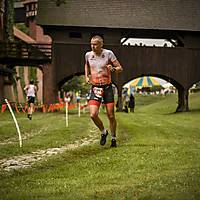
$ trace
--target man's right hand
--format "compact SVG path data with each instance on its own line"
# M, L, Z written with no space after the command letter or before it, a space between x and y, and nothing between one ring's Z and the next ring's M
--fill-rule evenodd
M88 76L87 78L86 76L86 82L87 84L91 84L91 83Z

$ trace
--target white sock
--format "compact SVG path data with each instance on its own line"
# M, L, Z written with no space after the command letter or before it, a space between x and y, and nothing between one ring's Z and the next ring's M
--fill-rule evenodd
M102 134L106 134L107 133L105 128L102 132Z

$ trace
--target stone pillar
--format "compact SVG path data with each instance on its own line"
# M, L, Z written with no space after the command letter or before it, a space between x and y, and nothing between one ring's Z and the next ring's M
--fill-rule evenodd
M3 92L4 96L4 100L5 98L12 102L16 102L16 97L15 99L13 85L11 84L7 84L7 82L4 86L4 91Z
M4 75L0 74L0 105L4 100L3 96L4 98L4 81L3 76Z
M119 86L118 89L118 111L121 112L123 111L123 107L122 96L122 86Z
M123 110L123 106L122 95L122 91L123 85L122 85L120 80L120 76L122 76L122 75L121 71L120 73L117 72L110 75L112 75L112 82L115 83L116 87L117 85L118 93L118 109L116 109L120 112L124 111Z
M56 81L55 70L53 64L51 65L47 65L43 67L43 104L47 104L58 103L58 89L56 85Z
M43 72L39 69L37 69L37 74L38 84L38 88L37 95L38 103L41 103L43 100Z
M176 110L176 112L185 112L189 111L188 102L188 96L189 92L188 94L188 89L181 87L183 88L178 88L178 106Z

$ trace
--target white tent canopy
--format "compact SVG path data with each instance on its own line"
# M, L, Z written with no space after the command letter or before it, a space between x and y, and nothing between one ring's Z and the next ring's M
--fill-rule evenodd
M172 87L170 88L174 87L171 83L168 82L164 84L161 86L165 88L169 88Z

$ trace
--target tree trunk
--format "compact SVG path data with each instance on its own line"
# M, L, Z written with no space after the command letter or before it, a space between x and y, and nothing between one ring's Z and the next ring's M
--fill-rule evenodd
M5 3L5 11L4 20L5 38L6 41L13 41L14 39L13 27L14 25L14 0L6 0Z

